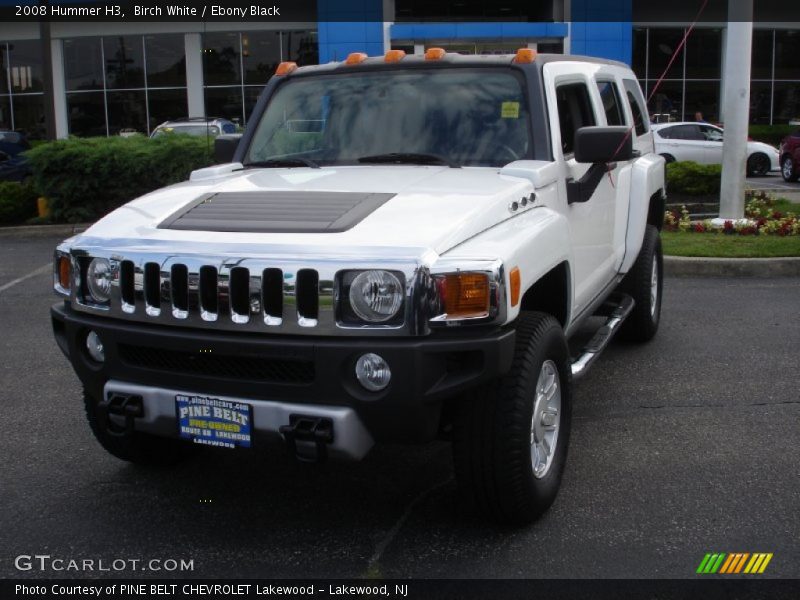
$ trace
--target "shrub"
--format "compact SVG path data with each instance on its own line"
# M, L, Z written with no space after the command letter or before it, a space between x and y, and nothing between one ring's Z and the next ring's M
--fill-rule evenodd
M93 220L137 197L165 186L187 179L191 171L211 164L211 146L207 138L184 135L170 135L152 139L139 136L123 137L68 139L37 146L26 153L31 165L35 189L49 199L52 217L54 221L77 222Z
M800 127L793 125L751 125L749 128L749 136L755 140L778 147L783 138L800 129Z
M669 193L680 194L690 196L706 196L719 195L721 184L721 165L702 165L692 161L668 163L666 172L667 178L667 188Z
M37 196L31 184L27 183L23 184L15 182L0 182L0 224L5 225L11 225L21 223L37 215Z

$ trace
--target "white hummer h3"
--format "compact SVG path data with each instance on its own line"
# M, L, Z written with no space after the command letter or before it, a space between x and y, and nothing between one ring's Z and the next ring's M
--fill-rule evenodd
M662 294L662 257L659 233L665 202L664 159L655 155L644 99L632 71L625 64L583 57L538 54L527 48L506 56L460 56L434 48L417 57L395 49L378 58L354 52L342 62L306 67L282 63L263 91L243 135L216 139L218 165L193 172L189 181L150 193L121 207L55 250L54 289L65 298L51 310L55 337L83 384L88 421L101 446L123 460L146 463L173 461L201 445L260 451L281 440L301 460L320 460L329 456L361 459L376 442L424 442L438 438L452 440L456 478L465 499L497 521L530 522L553 502L562 477L569 441L573 385L617 332L630 340L648 341L658 329ZM575 334L600 315L603 322L583 346L574 347Z

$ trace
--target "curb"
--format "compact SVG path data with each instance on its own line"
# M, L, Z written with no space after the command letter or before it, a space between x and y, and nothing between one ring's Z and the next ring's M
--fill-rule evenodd
M675 277L742 277L761 278L784 277L800 277L800 257L770 258L721 258L664 256L664 269L665 275Z
M84 223L80 224L33 225L4 227L0 227L0 237L14 237L45 236L49 235L69 237L85 230L93 224L90 223Z

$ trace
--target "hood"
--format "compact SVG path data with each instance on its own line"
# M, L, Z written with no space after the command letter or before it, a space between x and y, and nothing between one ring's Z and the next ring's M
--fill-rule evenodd
M494 168L452 168L437 166L362 166L234 170L239 165L225 165L194 173L191 181L159 190L131 202L99 221L82 235L78 243L119 246L152 250L163 248L176 252L176 247L202 244L215 251L225 249L235 252L238 245L257 246L259 251L304 254L334 251L344 255L386 254L389 248L395 255L418 256L421 250L443 253L481 232L513 216L508 208L510 203L530 194L533 189L532 181L501 174ZM245 197L257 200L260 192L271 197L296 198L301 203L305 196L323 198L340 193L383 198L361 214L361 219L342 230L309 232L302 230L279 232L246 231L215 231L187 228L172 229L163 227L210 196Z

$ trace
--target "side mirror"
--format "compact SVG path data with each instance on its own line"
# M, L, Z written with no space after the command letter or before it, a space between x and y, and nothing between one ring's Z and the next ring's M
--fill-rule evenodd
M214 159L216 164L221 164L233 162L233 158L241 138L243 134L223 134L215 138L214 143Z
M606 163L629 160L633 157L632 130L624 126L605 127L601 126L591 126L578 129L575 134L574 152L575 160L580 163Z

